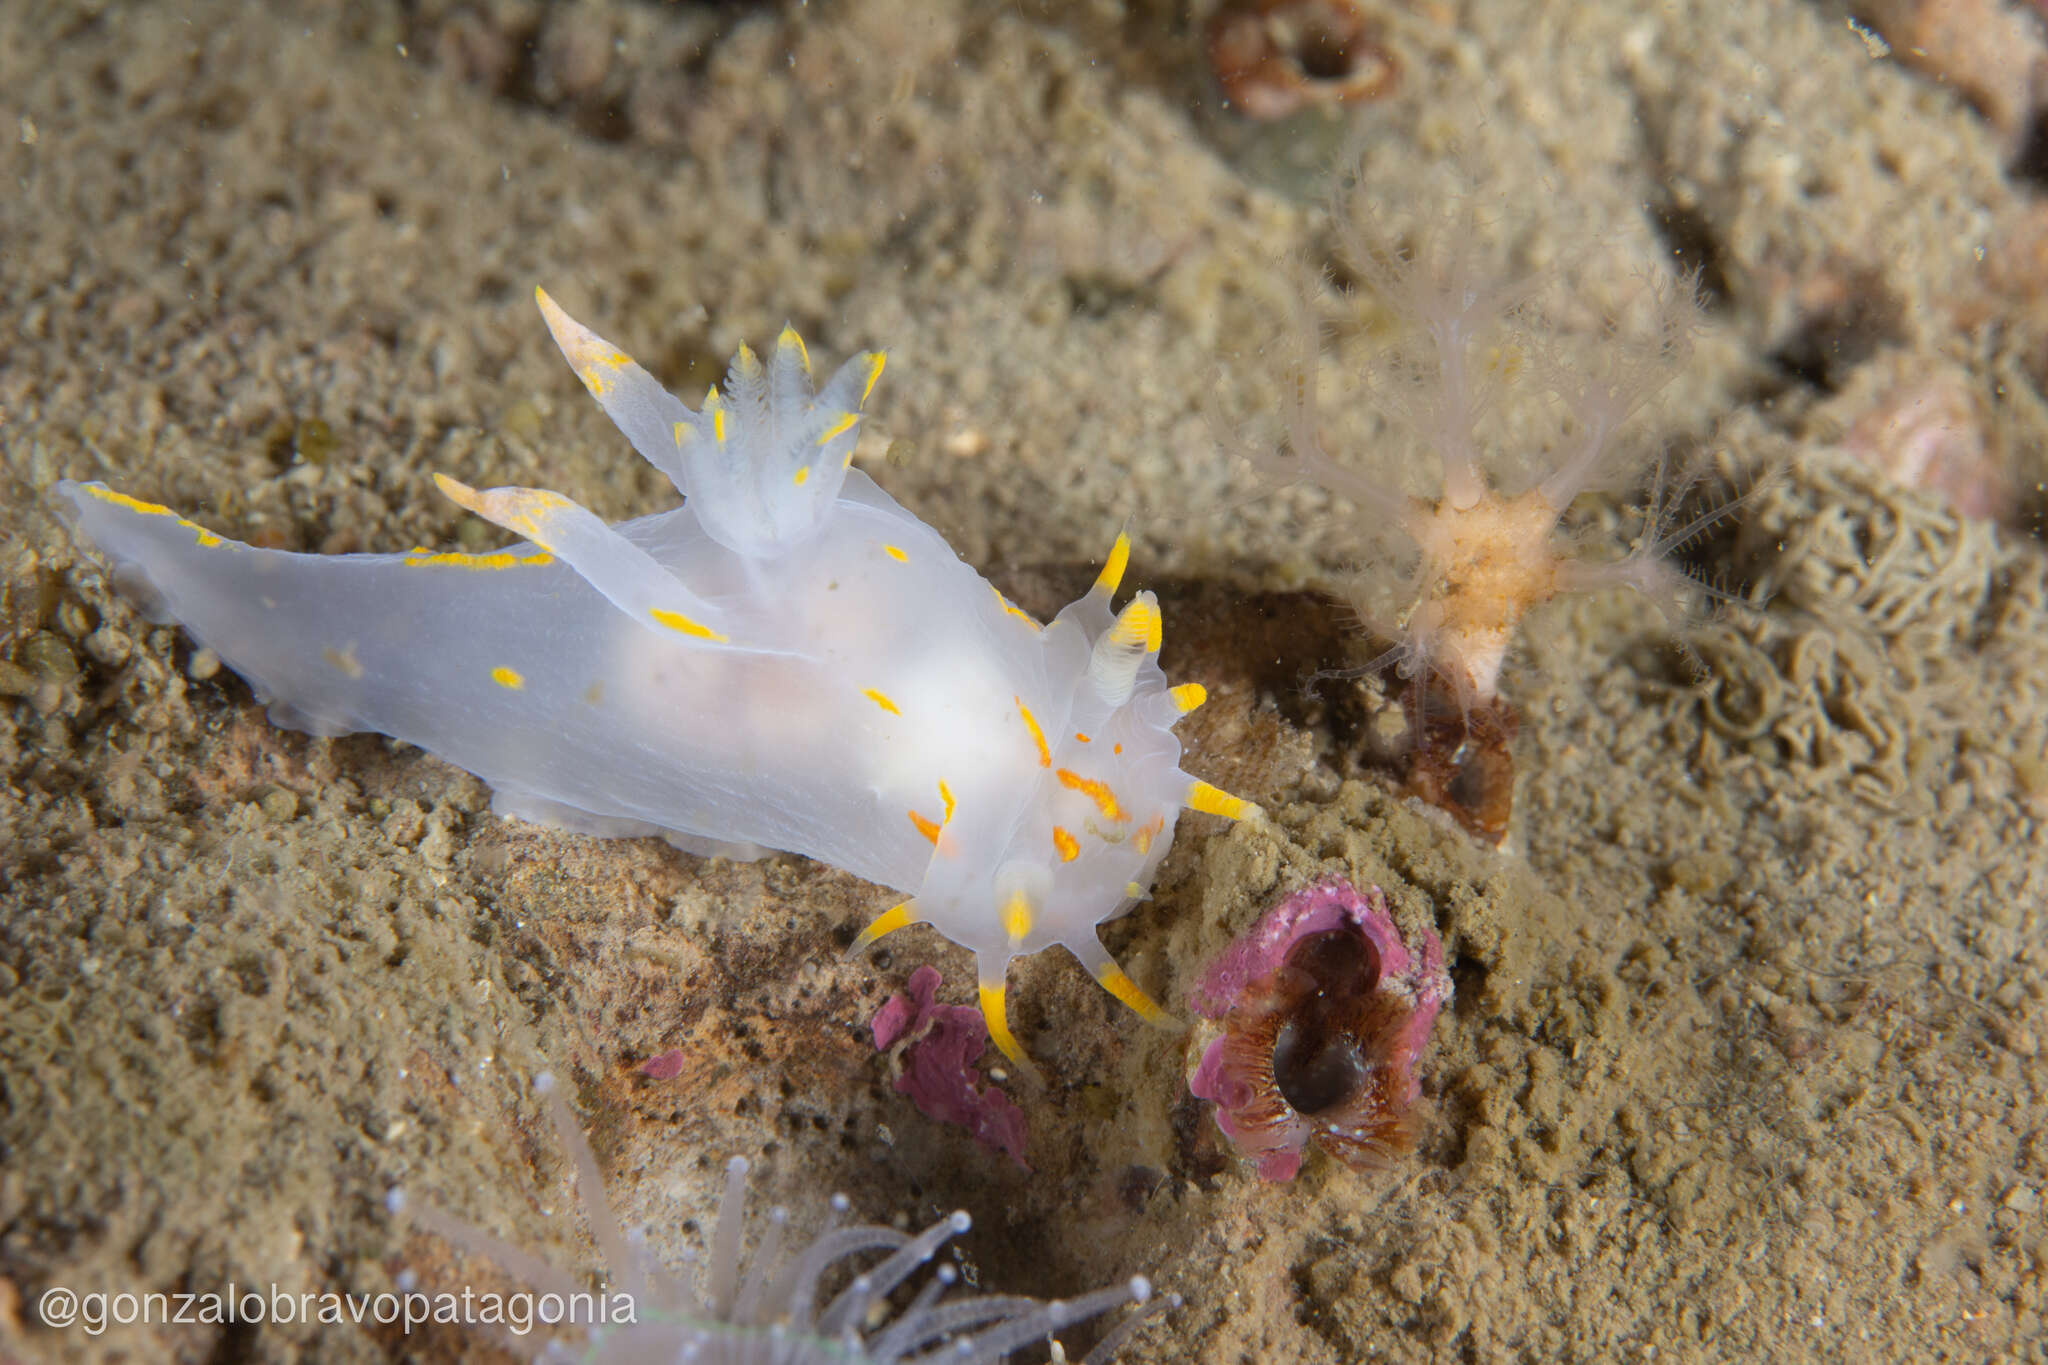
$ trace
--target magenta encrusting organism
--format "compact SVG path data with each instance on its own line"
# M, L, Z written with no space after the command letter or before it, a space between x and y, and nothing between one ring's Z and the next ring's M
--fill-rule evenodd
M1329 877L1278 902L1207 969L1189 1000L1195 1013L1220 1025L1189 1078L1191 1092L1216 1104L1218 1125L1269 1182L1293 1179L1311 1140L1352 1168L1375 1169L1414 1143L1413 1112L1421 1088L1416 1066L1442 1004L1453 994L1438 935L1425 929L1418 954L1410 951L1388 913L1384 894L1375 886L1362 896L1343 878Z

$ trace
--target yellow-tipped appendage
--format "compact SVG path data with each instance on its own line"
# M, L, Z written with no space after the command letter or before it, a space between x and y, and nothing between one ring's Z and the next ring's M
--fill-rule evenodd
M1263 810L1254 803L1232 795L1203 781L1197 780L1191 783L1184 803L1188 808L1234 820L1263 818Z
M1093 591L1108 595L1114 594L1120 585L1130 557L1130 544L1127 532L1120 531L1100 573L1093 587Z
M1164 1025L1170 1022L1164 1012L1135 982L1122 968L1112 961L1106 963L1095 971L1096 979L1109 993L1149 1024Z
M1001 980L981 982L978 989L979 1002L990 1037L1005 1057L1023 1073L1035 1081L1042 1081L1042 1075L1026 1055L1009 1028L1006 1009L1006 986Z
M913 902L907 901L895 905L872 921L856 938L848 950L848 956L854 956L863 952L883 937L915 922L912 912Z

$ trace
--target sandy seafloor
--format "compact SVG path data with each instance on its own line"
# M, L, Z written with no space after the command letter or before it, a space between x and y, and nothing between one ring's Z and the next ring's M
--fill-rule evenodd
M43 1290L376 1289L509 1283L384 1211L396 1183L582 1275L597 1266L530 1076L567 1077L622 1214L671 1254L697 1237L727 1155L756 1157L756 1198L813 1214L834 1189L872 1220L976 1213L963 1253L982 1287L1065 1295L1142 1269L1186 1302L1124 1351L1125 1361L2040 1360L2045 1347L2048 582L2039 530L2048 418L2047 208L1993 124L1940 81L1879 55L1836 4L1450 4L1391 7L1402 90L1351 117L1246 131L1205 86L1193 20L1174 4L364 5L0 6L0 691L0 1358L30 1360L494 1359L490 1335L266 1326L44 1330ZM101 478L245 541L324 552L499 543L436 494L427 475L558 488L614 520L675 501L578 389L532 308L534 284L688 393L788 318L820 357L889 348L859 463L1019 602L1056 610L1130 518L1137 546L1128 583L1163 591L1169 675L1209 686L1184 764L1273 812L1264 826L1186 815L1152 899L1106 936L1141 984L1176 1005L1209 955L1284 890L1324 871L1382 884L1405 925L1444 933L1459 991L1427 1054L1422 1141L1393 1169L1360 1175L1315 1156L1294 1184L1263 1185L1233 1160L1183 1086L1184 1035L1143 1026L1055 953L1012 972L1014 1022L1052 1084L1013 1088L1030 1121L1028 1176L894 1095L864 1025L922 961L965 998L969 957L924 929L851 963L840 954L888 893L795 855L742 865L502 821L479 780L380 736L319 740L273 728L240 680L126 606L43 500L58 477ZM1656 615L1623 593L1571 599L1533 622L1507 676L1524 716L1512 841L1488 850L1353 765L1345 736L1300 681L1345 642L1311 596L1367 556L1355 511L1262 487L1216 451L1200 406L1269 413L1285 380L1261 354L1337 241L1311 172L1348 140L1389 220L1426 222L1459 185L1489 204L1481 256L1552 275L1542 324L1567 346L1673 254L1708 271L1707 333L1637 436L1771 479L1696 566L1770 589L1768 606L1691 622L1696 678ZM1937 376L2019 495L2001 522L1961 516L1846 455L1859 420ZM1396 468L1399 444L1344 392L1377 343L1367 305L1321 288L1328 440L1360 465ZM1618 553L1642 491L1626 482L1579 519ZM678 1048L683 1075L648 1081L637 1064Z

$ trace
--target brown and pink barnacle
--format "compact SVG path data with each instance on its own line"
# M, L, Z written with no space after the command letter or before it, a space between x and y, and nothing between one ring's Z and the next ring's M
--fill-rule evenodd
M1293 893L1269 909L1206 970L1189 1001L1211 1034L1188 1080L1193 1095L1216 1103L1217 1124L1267 1181L1287 1181L1297 1173L1310 1140L1353 1169L1376 1169L1414 1143L1414 1108L1421 1089L1416 1067L1441 1006L1453 994L1438 935L1424 929L1417 952L1404 943L1377 886L1363 894L1334 876Z

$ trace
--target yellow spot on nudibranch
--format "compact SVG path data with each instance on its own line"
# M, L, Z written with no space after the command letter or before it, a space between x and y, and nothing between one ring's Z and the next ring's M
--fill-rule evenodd
M1051 767L1051 758L1049 748L1041 727L1029 708L1017 697L1013 695L1013 700L1036 746L1040 767L1045 768Z
M906 812L908 818L919 833L936 847L941 833L941 826L913 809Z
M1152 1024L1163 1024L1167 1022L1166 1013L1112 960L1104 964L1095 971L1096 979L1109 993L1136 1013L1146 1022Z
M1094 590L1113 595L1118 588L1127 567L1130 553L1130 544L1127 533L1120 532L1094 585Z
M591 395L601 398L610 389L614 387L615 381L600 368L599 364L595 363L583 367L577 372Z
M654 607L649 609L649 616L659 624L683 635L724 643L730 638L713 630L692 618L665 608Z
M1192 783L1188 791L1185 803L1191 809L1236 820L1260 816L1264 813L1256 804L1234 796L1198 779Z
M499 666L492 669L490 675L494 683L511 690L518 690L524 687L525 680L523 675L510 667Z
M883 937L914 922L911 915L912 902L906 901L891 908L872 921L856 938L848 950L848 956L856 955Z
M1169 688L1169 694L1177 708L1183 714L1190 713L1205 704L1207 697L1206 689L1200 683L1186 683Z
M363 676L363 669L354 655L354 643L343 649L324 648L322 652L323 661L353 680Z
M1091 742L1091 736L1081 732L1076 732L1074 737L1078 742L1085 743Z
M808 481L811 472L809 466L801 466L794 471L793 480L794 486L801 487Z
M871 688L863 690L863 694L881 708L892 715L901 716L901 711L890 697L876 689Z
M907 562L908 557L906 552L899 547L892 544L886 544L881 547L886 555L899 562Z
M1062 768L1055 775L1062 785L1090 797L1105 818L1115 821L1127 820L1129 816L1120 806L1112 790L1103 782L1085 777L1068 769Z
M846 413L836 422L827 428L817 439L815 443L820 446L826 445L853 426L859 419L859 413Z
M1034 919L1029 899L1022 890L1015 890L1009 896L1001 909L1001 921L1005 932L1013 946L1022 942L1028 935L1033 927Z
M592 682L582 695L582 700L586 703L593 706L602 704L604 697L604 684L602 680Z
M1078 842L1072 834L1061 826L1055 825L1052 830L1052 839L1062 861L1072 861L1079 856L1080 849Z
M886 362L886 352L876 352L871 355L869 372L859 402L862 406L872 392L884 369Z
M754 378L759 376L762 368L758 358L749 345L742 341L736 356L736 366L745 377Z

